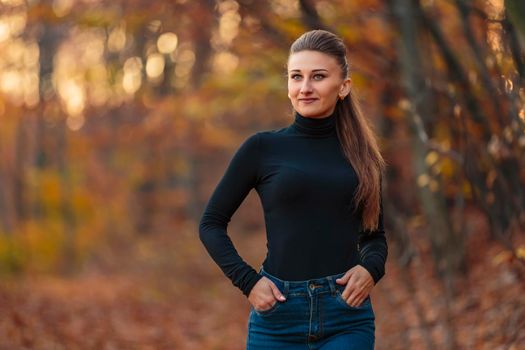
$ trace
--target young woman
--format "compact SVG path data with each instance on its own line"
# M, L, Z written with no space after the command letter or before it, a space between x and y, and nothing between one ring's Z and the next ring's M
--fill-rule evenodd
M238 149L212 195L202 216L199 228L200 238L210 255L234 285L242 291L251 304L248 325L247 349L354 349L365 350L375 348L375 317L370 296L371 290L384 275L388 250L383 223L381 180L385 165L372 130L361 113L351 85L345 45L339 37L325 30L314 30L305 33L292 44L287 65L288 95L294 110L294 121L285 128L257 132L248 137ZM240 257L227 234L227 223L253 187L257 191L263 206L267 236L267 255L258 272Z

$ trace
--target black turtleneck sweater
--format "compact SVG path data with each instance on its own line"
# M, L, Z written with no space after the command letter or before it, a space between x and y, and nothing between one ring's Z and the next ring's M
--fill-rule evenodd
M368 270L376 283L384 274L388 249L383 224L383 208L382 203L378 229L370 233L362 232L360 215L353 213L352 197L358 185L358 178L352 166L344 157L335 129L335 114L322 118L307 118L295 112L295 120L286 128L257 132L245 139L232 158L223 176L211 196L202 216L199 227L200 239L213 259L235 286L248 296L252 288L262 276L241 258L227 234L227 226L232 216L253 187L257 192L263 206L267 240L267 255L262 265L267 272L283 280L305 280L344 272L358 264Z

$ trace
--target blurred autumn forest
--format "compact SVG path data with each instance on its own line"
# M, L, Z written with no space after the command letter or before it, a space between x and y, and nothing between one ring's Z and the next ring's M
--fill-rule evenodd
M361 98L364 110L375 126L389 168L384 182L385 220L390 250L385 276L371 293L377 318L376 349L525 349L525 235L525 3L521 0L333 0L180 0L176 1L0 0L0 349L244 349L249 303L213 263L198 239L198 218L234 151L248 134L291 124L291 107L287 98L285 65L290 44L305 30L323 28L339 34L347 44L353 84ZM266 254L263 211L253 190L231 220L228 230L240 254L257 269Z

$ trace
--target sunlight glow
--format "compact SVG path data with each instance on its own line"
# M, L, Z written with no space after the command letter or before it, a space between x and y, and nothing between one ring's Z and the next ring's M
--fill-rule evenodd
M70 11L73 5L73 0L54 0L52 6L53 11L57 17L63 17L67 15Z
M218 3L218 10L221 15L219 19L219 25L217 30L213 30L212 36L210 41L213 48L217 51L222 51L229 47L234 39L238 35L239 29L239 25L241 21L241 17L239 13L239 5L236 1L230 0L226 0Z
M67 120L66 121L67 126L72 130L75 131L79 130L84 124L85 122L85 118L81 115L77 115L79 116L68 116Z
M424 187L428 185L430 181L430 179L428 175L426 174L422 174L417 177L417 183L419 187Z
M292 1L288 0L270 0L270 4L273 10L281 17L294 17L299 15L300 13L299 8L299 1L295 0Z
M39 50L38 46L35 41L28 40L26 41L19 37L14 37L2 44L2 51L3 55L0 56L0 91L10 98L16 105L20 105L24 104L29 107L33 107L39 103L39 68L38 64Z
M20 39L15 39L9 41L6 47L5 53L3 53L4 59L8 62L11 67L23 69L24 55L26 51L26 43Z
M433 151L432 151L428 153L425 158L425 161L428 166L432 166L433 165L438 161L439 157L437 152Z
M179 64L192 65L195 61L195 54L193 50L189 49L184 49L186 50L181 51L179 55L177 56L176 61Z
M58 90L59 94L62 98L62 102L65 106L66 111L69 115L76 116L80 115L83 112L86 100L85 92L83 86L79 82L69 79L71 80L67 80L61 81Z
M152 54L150 54L147 59L146 67L146 71L148 78L153 79L160 77L163 74L165 63L164 57L160 54L156 53Z
M0 42L2 42L6 40L10 37L10 29L8 23L7 23L1 19L0 20Z
M191 71L191 66L187 65L178 65L175 69L175 74L177 78L183 78L189 75Z
M460 105L456 103L454 106L453 111L455 117L458 118L461 116L462 109Z
M155 33L159 31L161 29L162 23L160 20L152 20L147 26L150 31Z
M68 115L76 117L82 115L87 105L101 106L111 100L113 91L110 85L110 79L104 55L106 40L106 31L102 28L85 28L74 27L70 30L68 39L63 41L54 57L53 84L61 100L61 104ZM80 119L71 119L68 125L73 129L81 126Z
M111 97L111 90L108 81L109 78L107 68L103 63L99 63L89 68L88 72L89 76L89 80L87 82L87 89L90 102L95 106L101 106L105 104Z
M109 36L107 46L108 44L108 50L111 52L118 52L122 50L125 46L126 42L126 36L125 27L126 26L122 25L117 27L112 30Z
M143 65L141 59L138 57L132 57L127 59L124 65L124 74L122 84L124 91L128 94L134 94L140 87L142 83L142 71Z
M6 5L8 6L12 6L12 7L24 5L25 1L23 0L0 0L0 4Z
M229 52L219 52L214 56L213 63L213 70L218 73L222 73L227 74L233 72L237 67L239 62L239 58L235 55Z
M27 14L25 10L5 15L0 17L0 42L4 41L11 37L15 37L21 34L24 30L26 26L27 22Z
M233 40L238 34L239 29L239 25L241 21L241 17L236 10L230 10L223 14L220 19L219 28L219 33L222 40L224 42L229 46Z
M39 102L40 98L39 93L39 77L37 72L30 73L26 71L23 77L24 95L24 102L27 106L31 108L37 106Z
M190 45L186 43L187 44L182 44L180 48L176 51L177 55L171 55L175 63L176 61L175 72L175 76L176 78L173 83L173 86L177 88L184 88L188 82L190 77L193 65L195 61L195 54ZM185 46L187 48L180 49Z
M171 32L166 32L168 33L164 33L158 38L157 43L157 47L160 53L168 54L172 52L177 48L178 42L178 38L176 34Z
M14 94L19 92L21 84L21 77L18 71L12 70L4 70L0 76L0 88L3 92Z
M104 51L105 40L103 31L96 30L98 31L93 30L91 33L84 38L86 42L83 45L82 55L82 59L87 67L88 66L93 65L101 61Z

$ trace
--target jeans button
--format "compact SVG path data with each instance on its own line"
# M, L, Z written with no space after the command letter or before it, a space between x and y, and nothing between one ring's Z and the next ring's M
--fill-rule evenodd
M315 287L313 283L310 283L309 287L312 291Z

